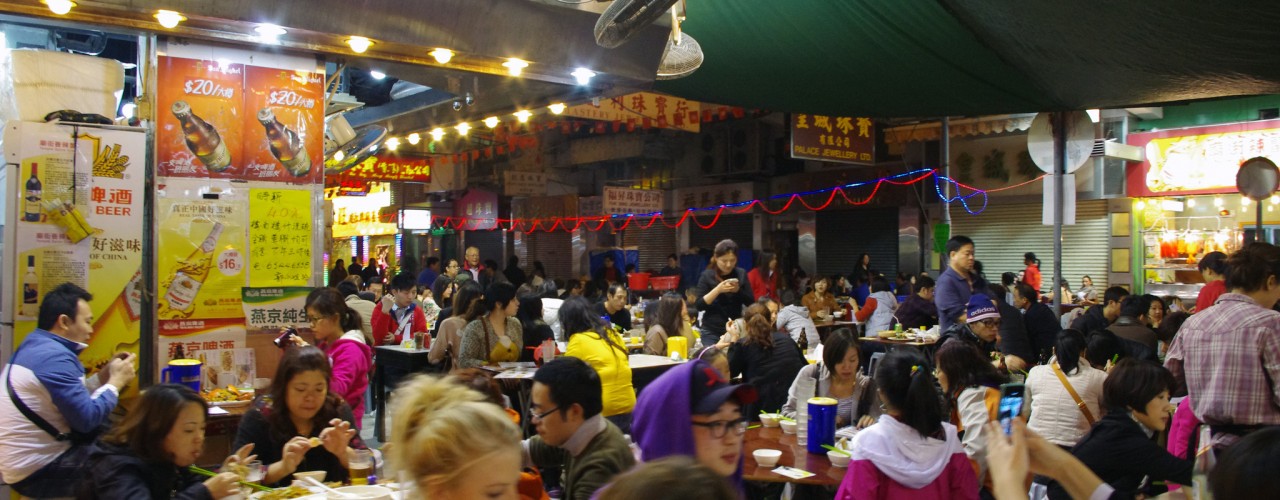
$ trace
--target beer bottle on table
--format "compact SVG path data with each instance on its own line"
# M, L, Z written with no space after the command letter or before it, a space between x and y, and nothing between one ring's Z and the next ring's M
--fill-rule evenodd
M279 122L270 108L262 108L256 116L266 131L270 151L290 173L297 177L301 177L307 174L311 168L309 156L300 137L296 133Z
M171 110L181 123L185 141L188 148L211 172L221 172L230 167L231 157L224 142L216 129L208 123L192 112L189 104L184 101L176 101L172 106Z

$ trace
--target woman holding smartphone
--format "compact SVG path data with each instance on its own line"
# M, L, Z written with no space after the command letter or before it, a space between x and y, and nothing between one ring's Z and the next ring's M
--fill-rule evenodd
M727 320L742 318L744 307L754 304L755 298L747 278L747 272L737 266L737 257L738 245L732 240L726 239L719 242L715 247L711 264L700 276L696 289L697 300L696 305L697 309L704 312L702 320L702 345L707 346L714 345L725 332Z

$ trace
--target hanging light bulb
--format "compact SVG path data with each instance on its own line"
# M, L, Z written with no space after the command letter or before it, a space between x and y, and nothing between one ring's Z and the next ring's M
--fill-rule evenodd
M458 132L461 136L466 136L469 131L471 127L468 123L464 122L459 124L455 127Z
M333 158L335 162L342 162L345 158L345 154L340 150L338 151L337 151L333 154Z
M408 135L407 139L410 145L416 145L420 143L421 138L418 133L415 132Z
M529 66L529 62L516 58L510 58L501 65L509 69L508 71L511 76L520 76L523 69Z
M571 74L579 85L589 85L590 79L598 74L586 68L576 68Z
M187 20L187 18L179 13L171 10L158 10L154 15L161 26L167 29L174 29L180 22Z
M437 48L428 53L440 64L447 64L454 55L454 52L448 49L442 48Z
M69 13L71 9L77 5L75 2L68 0L42 0L55 15L65 15Z
M264 24L256 27L254 31L259 35L259 39L264 43L273 44L279 44L279 37L287 33L287 30L279 26L268 24Z
M1135 203L1135 208L1138 210L1142 210L1144 209L1146 204L1144 200L1142 199L1138 199Z
M1275 205L1280 204L1280 195L1274 195L1270 197L1270 200L1271 204Z
M431 130L430 134L434 141L438 141L442 140L445 134L445 130L438 127L432 130Z
M1250 202L1250 198L1243 196L1241 198L1241 203L1242 207L1246 207L1249 206Z
M553 114L558 115L562 114L566 108L566 105L563 103L555 103L548 106L548 108Z
M532 114L529 110L521 110L513 114L520 123L524 123L528 121L528 120Z
M378 71L374 70L369 72L370 76L374 79L377 80L381 80L385 79L386 75L385 73Z
M389 149L393 151L400 145L399 139L395 137L388 138L385 143L385 146Z
M363 53L373 45L373 41L368 38L361 36L353 36L348 38L347 42L351 49L356 53Z
M1196 205L1196 200L1194 197L1191 197L1187 198L1186 203L1188 207L1195 207Z
M491 116L484 119L483 122L487 127L491 129L496 127L501 121L495 116Z

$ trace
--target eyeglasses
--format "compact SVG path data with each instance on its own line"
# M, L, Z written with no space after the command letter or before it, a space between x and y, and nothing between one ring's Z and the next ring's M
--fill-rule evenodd
M557 406L542 413L541 414L535 413L535 408L531 406L529 409L531 417L531 419L540 421L544 419L548 416L557 411L559 411L559 407Z
M312 323L317 323L322 320L326 318L326 316L315 316L307 315L307 319Z
M748 426L748 421L744 418L739 419L715 421L709 422L692 422L692 425L707 428L712 438L724 438L731 427L735 435L740 436L744 435Z
M977 322L988 328L997 328L1000 324L1000 319L988 319L986 320L982 320Z

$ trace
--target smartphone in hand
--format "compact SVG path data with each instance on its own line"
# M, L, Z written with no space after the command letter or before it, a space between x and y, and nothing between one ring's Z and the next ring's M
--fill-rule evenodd
M293 328L286 328L273 342L279 349L285 349L294 344L293 338L297 336L297 330Z
M1000 399L998 417L1001 427L1006 435L1011 434L1011 423L1014 418L1022 414L1025 400L1025 385L1021 383L1007 383L1000 386Z

